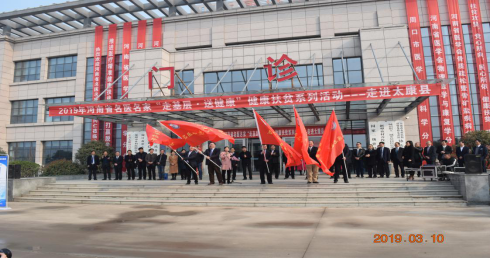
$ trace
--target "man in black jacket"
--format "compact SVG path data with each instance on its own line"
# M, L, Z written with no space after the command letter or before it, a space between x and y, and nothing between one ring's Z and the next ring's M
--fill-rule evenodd
M258 161L259 159L258 166L259 164L260 174L261 184L265 184L265 173L267 178L268 184L273 184L272 179L272 174L268 169L269 163L271 160L271 153L272 152L268 151L267 145L263 145L262 147L262 151L257 152Z
M356 145L357 148L351 152L354 160L354 165L356 173L356 177L360 177L363 178L364 176L364 162L363 158L365 154L365 150L362 147L362 146L361 142L357 142Z
M311 165L306 165L307 181L308 184L313 183L318 183L318 174L319 168L318 166L314 164L309 164ZM310 158L311 158L317 162L319 162L316 156L316 155L318 148L314 146L314 142L313 141L309 141L308 153Z
M401 172L401 177L403 177L405 176L403 160L403 148L400 147L400 143L396 141L395 146L391 151L391 155L390 157L393 164L394 169L396 178L399 178L399 168Z
M136 161L138 169L138 173L139 177L138 180L142 180L142 176L146 181L146 157L147 153L143 151L143 147L141 147L138 149L139 151L136 155Z
M335 167L334 182L335 183L337 183L339 178L340 174L343 173L343 178L345 183L349 183L348 179L347 166L346 162L347 158L348 155L350 151L348 146L346 143L343 150L343 153L336 157L334 167Z
M121 156L119 151L118 150L115 154L115 158L114 156L112 163L113 162L114 169L115 175L115 180L122 180L122 171L123 161L123 157Z
M473 149L473 154L474 154L481 159L482 169L483 173L486 173L486 163L485 165L486 158L488 154L488 150L485 146L481 144L481 140L477 139L475 141L475 145L476 145Z
M217 179L220 185L223 185L223 183L220 165L221 165L220 156L220 149L216 147L215 143L211 143L210 142L209 147L206 151L205 149L204 155L206 156L206 164L208 167L208 171L210 182L208 185L212 185L215 183L214 178L215 173L216 173Z
M447 140L443 140L442 139L441 144L437 149L438 159L441 162L443 159L443 155L447 154L451 154L452 152L452 147L447 145Z
M464 167L465 162L464 160L464 156L468 154L469 154L469 148L464 145L466 144L462 141L459 141L459 147L456 148L456 154L459 166L460 167Z
M107 179L111 180L111 157L109 156L107 151L104 151L102 156L101 159L101 167L103 172L104 178L101 180L107 180Z
M384 142L380 142L379 144L379 148L377 150L377 156L378 160L377 164L377 168L379 175L383 178L385 174L388 179L390 175L389 165L388 167L388 165L390 161L390 149L386 147Z
M135 175L136 159L135 155L133 155L131 150L129 150L128 149L127 154L124 159L128 177L128 180L133 180L135 179Z
M165 168L167 160L167 156L164 149L162 149L161 148L160 153L157 157L156 166L157 164L159 180L164 180Z
M239 157L241 161L241 164L243 172L243 180L247 180L247 170L246 172L247 168L249 172L249 180L252 180L252 173L251 160L252 156L250 152L248 151L247 150L246 146L242 146L242 152L240 152Z
M183 156L183 160L188 163L190 167L186 165L187 167L186 173L187 183L185 184L189 185L191 181L191 176L192 176L195 183L196 184L198 184L197 170L198 162L198 154L194 147L190 147L190 151L189 151Z
M100 163L99 156L95 154L95 150L90 153L92 154L88 156L86 162L88 169L89 173L89 177L88 180L92 180L92 175L95 181L96 179L97 181L97 176L96 176L98 168L98 166Z
M435 164L436 157L437 157L436 153L436 149L433 145L432 147L432 141L427 141L426 146L423 150L423 156L428 165L432 165Z
M279 169L279 150L278 152L275 148L275 145L271 145L270 147L270 151L269 151L271 156L269 164L270 166L270 171L273 176L273 174L275 175L275 179L278 179L280 170Z

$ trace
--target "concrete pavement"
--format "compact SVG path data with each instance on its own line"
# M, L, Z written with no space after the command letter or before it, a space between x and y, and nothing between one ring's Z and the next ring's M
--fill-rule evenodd
M0 212L0 246L12 249L15 258L40 257L169 257L184 258L207 257L360 257L490 257L490 251L490 207L438 208L419 207L353 208L269 208L189 207L167 206L88 205L39 203L15 203L10 203L12 210ZM374 234L401 234L405 240L412 234L422 234L427 243L374 243ZM444 243L432 243L431 234L444 234Z

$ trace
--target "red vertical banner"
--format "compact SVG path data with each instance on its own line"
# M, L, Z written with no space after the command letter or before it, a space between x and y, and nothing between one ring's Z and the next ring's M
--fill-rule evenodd
M444 45L442 34L440 17L438 4L438 0L427 0L430 25L430 30L433 55L436 78L441 79L448 78L447 68ZM442 84L441 93L438 99L440 108L441 138L447 140L449 144L454 144L455 135L454 132L451 101L449 87L447 84Z
M116 44L117 32L117 24L113 24L109 26L107 49L106 64L106 89L105 96L106 100L113 99L113 89L112 84L115 79L114 77L115 59ZM104 141L106 146L111 146L113 138L112 132L113 124L110 122L104 122Z
M93 86L92 97L93 101L98 100L98 96L100 93L101 71L102 56L103 38L103 27L98 25L95 29L94 53L93 68ZM92 120L91 127L91 141L95 141L99 140L99 120Z
M458 0L447 0L447 3L450 21L451 35L454 57L455 66L457 81L456 81L460 103L459 108L461 115L463 130L464 134L471 131L474 131L474 127L471 104L467 66L465 50L465 45L463 40L463 36L460 12Z
M471 21L471 26L474 50L474 56L476 63L476 67L478 78L479 92L481 108L482 120L482 125L481 130L490 130L490 105L489 78L489 71L488 63L485 46L480 5L478 0L468 0L468 5L469 13Z
M122 51L122 70L123 76L121 80L122 90L122 95L128 92L129 82L129 61L131 46L132 26L132 22L125 22L123 28L123 44ZM121 146L121 150L123 155L127 152L127 125L122 124ZM127 94L124 98L128 98Z
M137 42L137 49L145 49L146 36L146 32L147 24L146 20L140 20L138 23Z
M417 0L406 0L406 9L408 21L409 35L411 54L412 62L417 75L420 80L425 80L427 79L423 49L418 8L417 4ZM433 141L430 111L428 98L425 101L418 105L418 122L420 141L423 146L427 140Z
M153 48L163 47L162 46L162 18L158 18L153 20L153 31L152 38L153 36L152 44Z

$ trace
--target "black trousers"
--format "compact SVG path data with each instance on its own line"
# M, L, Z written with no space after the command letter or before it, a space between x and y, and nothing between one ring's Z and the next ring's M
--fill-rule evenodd
M97 180L97 176L96 176L98 168L97 165L90 165L88 169L89 174L89 178L87 179L91 180L93 175L94 180Z
M198 181L198 177L196 173L197 166L195 169L194 167L194 172L189 166L186 170L186 173L187 183L190 183L191 181L191 176L195 183L199 182Z
M148 175L148 180L156 180L156 166L154 165L149 165L148 167L147 165Z
M142 164L138 164L138 173L139 179L143 179L142 178L146 179L146 167L144 163L140 163Z
M384 177L385 174L387 178L390 176L390 172L389 167L387 162L383 161L379 161L377 165L377 169L380 176L380 177Z
M243 162L242 164L243 176L244 178L248 178L247 177L246 169L248 169L249 173L249 179L252 179L252 169L250 161L249 163L247 163Z
M348 178L348 176L347 169L343 162L335 162L335 168L334 179L336 182L339 178L340 174L343 174L343 178L346 182Z
M222 170L222 174L224 182L227 181L225 182L230 183L231 175L232 171L230 170Z
M275 179L278 179L279 177L280 171L279 167L279 163L271 163L270 168L270 170L271 174L275 176Z
M458 161L459 167L464 167L464 163L465 165L464 160L462 156L462 159L457 159Z
M397 161L393 162L394 172L395 170L395 176L398 177L399 177L399 168L401 172L401 177L404 177L405 175L404 167L403 162L400 162Z
M234 165L232 165L232 180L236 180L236 173L238 168L238 164Z
M357 176L360 177L364 177L364 164L362 160L355 160L354 162L356 173ZM371 177L371 174L370 175Z
M122 180L122 167L120 166L114 166L115 178L117 180ZM109 178L110 180L110 175Z
M111 170L110 166L104 166L103 164L102 168L104 177L104 179L107 179L111 180Z
M295 179L295 167L286 167L285 172L285 178L289 178L291 175L292 179Z
M128 181L129 179L133 179L134 181L135 177L135 168L131 167L131 168L128 167L126 168L127 170Z
M268 165L262 165L260 168L260 176L261 184L265 184L265 175L267 179L267 180L269 184L272 184L272 173L268 173L268 168L266 166Z
M376 177L377 171L377 166L375 165L366 165L366 169L369 176L370 177Z

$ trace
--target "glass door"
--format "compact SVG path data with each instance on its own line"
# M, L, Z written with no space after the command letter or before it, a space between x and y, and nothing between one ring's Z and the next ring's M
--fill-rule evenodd
M253 171L256 171L257 166L258 168L257 162L258 164L258 158L256 155L257 153L261 151L262 147L259 139L249 139L248 144L248 151L249 149L252 155L252 161Z

